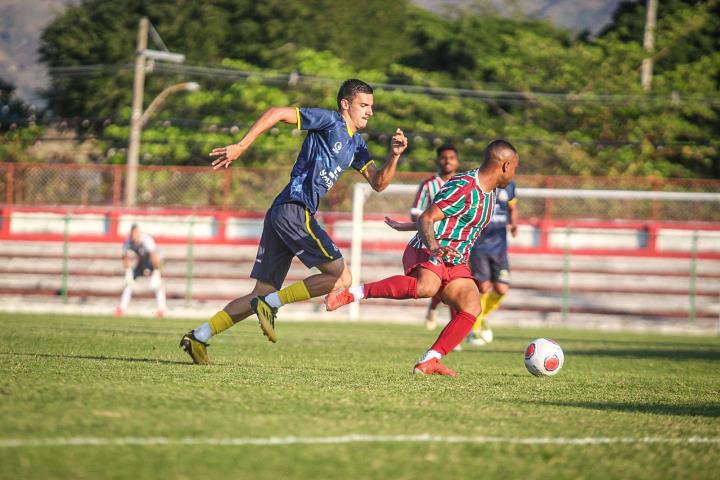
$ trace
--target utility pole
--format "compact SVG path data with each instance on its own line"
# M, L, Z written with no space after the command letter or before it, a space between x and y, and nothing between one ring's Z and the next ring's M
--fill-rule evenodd
M139 159L139 155L141 128L141 119L143 111L143 104L145 73L145 65L149 22L148 18L144 17L140 19L135 63L132 108L130 123L129 143L127 156L124 203L126 207L132 207L136 205L137 187L137 174Z
M653 61L652 57L654 52L655 34L655 29L657 13L657 0L647 0L646 7L646 20L644 33L643 46L646 56L643 60L641 70L641 85L646 92L651 91L653 65Z
M142 129L148 118L168 94L181 90L194 91L198 89L199 85L193 82L188 82L168 88L150 106L147 112L143 113L145 70L146 59L178 63L183 63L186 57L182 54L169 52L146 16L140 19L135 63L132 108L130 123L129 143L127 153L124 199L124 207L135 207L137 198L137 178L139 162L140 140ZM164 51L153 50L147 49L149 31L152 32L155 42L160 44Z

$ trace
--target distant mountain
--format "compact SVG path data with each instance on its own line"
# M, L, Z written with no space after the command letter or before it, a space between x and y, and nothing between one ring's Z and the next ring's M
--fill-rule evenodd
M0 77L16 86L18 96L27 102L39 105L43 104L40 91L47 86L47 73L44 65L40 64L37 53L40 36L46 25L69 5L78 3L80 0L1 0L0 5ZM597 33L611 21L612 14L621 0L412 0L418 5L440 14L450 14L453 10L470 8L479 9L493 9L504 15L512 16L516 15L547 20L557 25L576 31L586 30L592 33Z
M39 93L47 84L47 73L44 65L40 64L37 53L41 33L54 17L60 13L71 3L78 3L74 0L1 0L0 5L0 78L15 85L17 89L18 96L27 102L35 104L43 104Z
M613 14L621 0L412 0L418 5L437 13L443 14L464 9L492 9L504 15L511 16L517 15L546 20L558 26L579 32L584 31L596 34L611 22Z

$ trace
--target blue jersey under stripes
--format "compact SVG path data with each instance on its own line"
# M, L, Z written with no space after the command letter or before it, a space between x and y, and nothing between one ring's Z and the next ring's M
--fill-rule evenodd
M505 253L508 247L507 236L507 226L510 222L510 210L508 205L516 199L516 186L515 182L510 182L507 186L496 190L496 203L489 223L481 233L474 245L471 255L499 255Z

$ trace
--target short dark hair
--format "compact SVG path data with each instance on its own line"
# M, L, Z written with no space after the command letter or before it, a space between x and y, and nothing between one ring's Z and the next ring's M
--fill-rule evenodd
M454 151L457 156L458 152L455 146L451 144L445 144L440 146L436 149L436 153L437 157L441 157L439 156L445 151L450 150Z
M358 79L348 79L342 83L339 89L337 97L337 103L338 109L341 109L341 100L345 99L351 102L357 93L373 94L373 90L370 85Z
M488 144L485 150L484 155L484 162L488 162L495 159L499 159L502 154L507 150L511 151L517 156L517 151L514 146L505 140L500 139L498 140L494 140Z

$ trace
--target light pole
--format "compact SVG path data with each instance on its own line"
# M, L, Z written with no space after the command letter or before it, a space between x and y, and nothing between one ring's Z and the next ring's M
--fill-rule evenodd
M647 92L651 90L652 81L653 59L655 36L655 29L657 13L657 0L647 0L646 7L646 20L644 33L643 46L646 56L643 60L641 68L641 83L643 90Z
M163 51L151 50L147 49L147 39L150 23L147 17L140 18L135 66L133 96L126 169L124 203L126 207L132 207L136 205L137 189L137 173L139 161L140 139L142 129L151 115L170 94L180 91L197 91L200 87L196 82L189 82L173 85L167 88L156 97L144 113L142 109L144 92L145 68L146 58L177 63L183 63L185 55Z
M125 206L130 207L135 206L137 194L137 173L139 162L140 140L142 130L149 118L168 96L174 93L184 91L196 91L200 89L200 85L195 82L186 82L173 85L165 89L155 98L144 112L138 117L133 113L131 121L126 171L125 194Z

